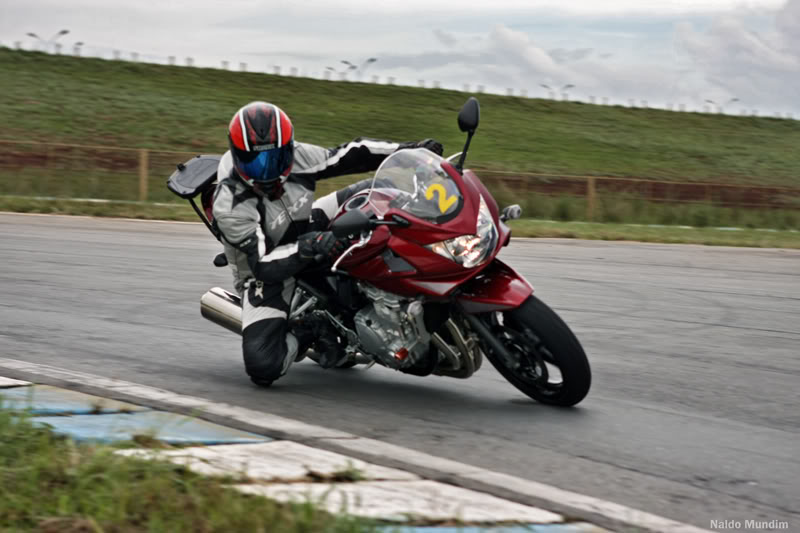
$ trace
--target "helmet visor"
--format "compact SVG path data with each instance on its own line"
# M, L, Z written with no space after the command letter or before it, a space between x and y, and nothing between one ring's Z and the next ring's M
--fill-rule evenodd
M280 178L287 169L291 167L293 160L293 145L291 142L284 146L258 152L245 152L237 149L233 151L236 169L239 174L246 179L261 183L273 181Z

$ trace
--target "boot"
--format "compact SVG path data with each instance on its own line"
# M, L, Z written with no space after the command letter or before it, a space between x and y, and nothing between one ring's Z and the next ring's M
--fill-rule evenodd
M306 353L312 346L316 337L309 321L301 319L291 319L288 324L290 332L294 335L298 342L297 355L294 362L299 362L306 358Z
M312 313L290 321L289 326L290 330L298 340L298 361L305 357L305 352L313 347L317 357L312 357L322 368L332 368L346 361L347 356L339 340L339 335L336 329L325 316Z

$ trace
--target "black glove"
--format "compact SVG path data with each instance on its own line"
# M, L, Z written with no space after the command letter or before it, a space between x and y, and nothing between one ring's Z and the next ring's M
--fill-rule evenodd
M335 261L347 248L349 244L348 240L337 239L331 231L323 232L311 232L301 235L298 239L298 252L301 257L307 259L312 259L319 262L327 260L331 262Z
M440 156L444 155L443 154L443 148L442 144L432 138L428 138L421 141L413 142L402 143L398 149L419 148L424 148Z
M417 142L417 148L424 148L440 156L444 155L443 154L443 145L439 142L433 139L430 138Z

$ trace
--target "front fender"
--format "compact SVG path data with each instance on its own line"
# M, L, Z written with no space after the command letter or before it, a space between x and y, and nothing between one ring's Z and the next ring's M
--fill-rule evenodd
M463 285L457 299L464 311L470 313L480 313L509 310L520 306L533 292L533 287L520 275L512 268L496 257L480 274Z

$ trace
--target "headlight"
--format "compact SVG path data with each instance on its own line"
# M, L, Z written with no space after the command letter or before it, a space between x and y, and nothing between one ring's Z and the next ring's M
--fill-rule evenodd
M476 235L465 235L425 246L430 250L467 268L478 266L485 262L497 245L498 233L487 205L481 195L480 206L477 221Z

